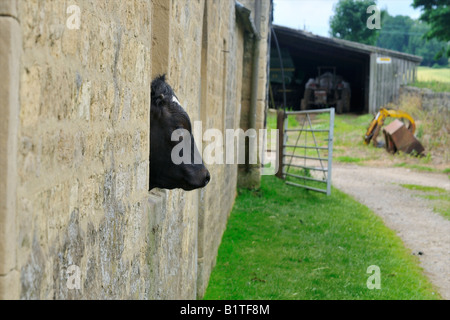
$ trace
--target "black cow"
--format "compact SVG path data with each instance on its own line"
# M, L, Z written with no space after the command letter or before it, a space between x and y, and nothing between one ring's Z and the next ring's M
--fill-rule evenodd
M197 148L193 137L190 119L188 115L182 107L172 89L166 82L165 75L156 77L152 82L151 87L151 115L150 119L151 123L150 142L150 190L156 187L168 189L181 188L185 190L192 190L205 187L210 180L210 174L205 166ZM190 142L190 155L187 156L192 160L176 164L172 158L172 151L181 140L172 141L172 133L178 129L185 129L180 131L185 133L184 138Z

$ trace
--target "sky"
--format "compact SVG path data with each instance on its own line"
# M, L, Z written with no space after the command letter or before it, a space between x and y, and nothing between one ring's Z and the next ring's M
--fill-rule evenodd
M339 0L274 0L274 24L291 28L305 30L321 36L329 36L329 19L334 14L333 7ZM422 12L418 9L413 9L411 6L413 0L377 0L377 7L380 9L386 9L390 15L407 15L416 20Z

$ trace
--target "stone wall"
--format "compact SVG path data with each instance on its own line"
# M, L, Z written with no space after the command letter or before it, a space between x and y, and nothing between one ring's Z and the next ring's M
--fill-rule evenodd
M20 61L19 54L21 50L21 35L20 24L17 18L17 8L15 3L0 1L0 68L2 75L0 79L0 192L0 297L17 297L19 293L19 272L16 267L16 241L15 237L16 221L17 157L17 149L19 97L19 85Z
M22 46L20 76L20 102L18 149L17 227L17 267L20 273L20 297L26 299L107 298L146 298L152 295L150 255L151 235L149 231L150 215L148 199L149 110L150 102L151 40L150 35L151 8L146 1L105 1L74 1L80 9L80 28L69 29L66 24L71 15L66 13L68 5L67 1L18 1L18 15L23 39ZM72 271L81 273L81 286L67 285Z
M202 121L202 129L238 128L243 122L241 115L247 112L244 101L246 73L244 53L247 34L236 18L234 1L146 0L126 1L90 0L66 1L31 1L0 0L0 63L5 74L0 91L2 113L0 142L0 298L45 299L193 299L203 294L216 258L217 250L235 197L238 174L237 165L208 165L213 180L205 189L188 192L177 190L148 190L149 168L149 134L150 82L156 74L164 73L192 120ZM262 127L265 98L265 78L262 76L258 98L258 126ZM263 24L268 24L269 0L264 0ZM261 44L264 60L267 53L266 38ZM246 5L251 9L254 3L250 2Z
M264 129L266 112L268 104L267 86L268 80L268 63L269 59L267 55L270 49L268 40L270 36L271 2L267 1L261 1L258 9L261 13L260 18L256 17L256 8L255 1L249 0L243 0L239 2L249 8L254 8L251 13L251 18L254 23L260 39L256 42L259 47L257 66L258 68L257 73L255 104L255 111L251 109L252 99L252 91L255 90L252 86L252 74L255 63L254 59L255 49L255 42L253 37L247 37L244 41L243 85L242 96L242 102L240 126L243 130L249 129L250 120L250 116L253 111L255 119L255 130ZM238 186L251 189L259 187L261 175L260 174L260 159L256 165L239 165Z
M434 92L430 89L413 87L407 86L403 86L400 88L399 99L400 99L404 96L414 96L420 99L423 110L438 110L443 111L450 112L450 92Z

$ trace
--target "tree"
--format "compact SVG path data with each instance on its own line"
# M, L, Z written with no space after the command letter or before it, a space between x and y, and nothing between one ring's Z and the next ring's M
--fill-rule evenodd
M414 23L409 31L410 34L409 38L409 42L405 52L420 56L423 58L421 65L426 66L432 66L437 63L439 65L448 65L448 59L439 55L439 53L445 45L445 42L439 41L435 38L428 40L424 38L424 35L430 30L430 26L424 22L422 22L414 19Z
M414 0L412 6L415 8L419 8L423 11L419 19L422 21L427 23L430 27L429 31L425 35L425 39L432 39L434 38L438 40L447 42L450 41L450 0ZM447 44L446 55L450 58L450 45ZM441 55L444 53L445 49L446 48L442 48Z
M377 40L377 46L385 48L402 52L406 52L409 44L409 40L411 35L411 28L414 23L413 19L407 16L398 15L396 16L392 16L386 13L382 20L382 27L379 33L379 37Z
M436 63L439 65L447 65L448 63L446 58L436 58L436 55L445 44L445 42L441 42L436 39L427 40L423 36L431 29L427 23L411 19L410 17L401 15L393 16L386 14L382 20L382 27L377 42L377 46L384 48L421 56L423 59L421 65L428 66L432 66Z
M367 24L370 16L367 12L368 8L373 5L376 5L376 1L372 0L363 0L359 1L351 0L340 0L336 5L334 9L335 13L330 19L330 36L338 38L358 42L371 45L375 44L378 37L379 29L370 29ZM381 16L382 17L384 13L382 11Z

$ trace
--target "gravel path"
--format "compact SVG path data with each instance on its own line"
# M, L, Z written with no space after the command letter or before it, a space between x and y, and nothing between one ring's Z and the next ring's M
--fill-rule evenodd
M332 182L335 187L352 196L358 201L371 209L383 219L386 225L397 233L411 253L418 256L425 273L438 290L444 299L450 300L450 221L433 212L432 202L417 196L417 192L402 187L398 184L412 184L444 188L450 192L450 179L444 174L414 172L404 168L385 168L350 165L333 165L332 172Z

